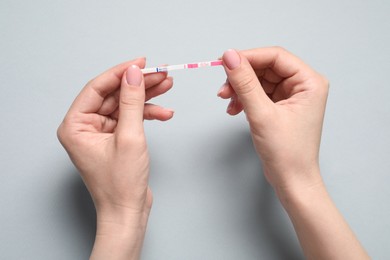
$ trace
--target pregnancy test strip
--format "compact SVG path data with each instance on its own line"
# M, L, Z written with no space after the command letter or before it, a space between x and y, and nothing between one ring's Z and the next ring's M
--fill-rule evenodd
M149 73L162 72L173 71L171 70L191 69L205 67L219 66L222 65L222 60L217 60L213 61L210 61L193 63L174 65L161 66L157 67L141 69L141 71L145 74Z

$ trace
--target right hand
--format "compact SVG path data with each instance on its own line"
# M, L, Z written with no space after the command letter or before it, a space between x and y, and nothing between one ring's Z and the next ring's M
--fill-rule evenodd
M296 57L280 47L270 47L241 51L229 50L225 52L222 58L227 76L227 80L218 93L221 98L232 98L227 111L230 115L235 115L244 110L250 126L252 136L256 150L263 164L264 174L272 186L277 189L287 189L305 186L311 186L322 181L319 172L319 148L324 114L328 91L328 81Z

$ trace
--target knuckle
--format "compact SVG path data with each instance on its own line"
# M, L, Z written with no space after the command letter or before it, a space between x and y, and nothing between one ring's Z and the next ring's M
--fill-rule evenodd
M324 76L323 75L319 75L319 82L318 86L319 84L319 89L323 95L327 96L329 91L329 84L330 84L328 79Z
M94 84L95 80L95 78L91 79L88 81L87 82L85 85L86 86L90 86Z
M123 93L120 97L120 103L125 106L130 108L132 107L136 107L140 104L144 102L144 100L141 95L136 95L128 93Z
M326 77L322 76L322 80L324 85L328 90L329 88L330 82L329 81Z
M63 128L63 124L62 122L58 128L57 127L57 132L56 132L58 140L62 143L63 142L64 132Z
M278 53L287 52L287 51L284 47L278 46L272 46L274 47L270 47L274 50L276 50L274 51Z
M57 137L60 143L66 148L69 142L72 142L71 138L72 136L70 132L70 123L68 118L65 118L58 128L57 129Z
M74 145L78 146L83 143L83 139L80 139L75 131L75 127L74 126L77 121L77 116L73 115L67 115L57 129L57 137L60 142L64 147L66 149Z
M329 91L330 83L328 79L324 77L323 78L323 82L324 88L327 94Z

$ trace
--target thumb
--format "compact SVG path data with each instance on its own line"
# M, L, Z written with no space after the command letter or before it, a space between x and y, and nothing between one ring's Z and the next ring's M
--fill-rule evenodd
M266 113L270 112L272 105L272 101L269 99L260 83L256 74L246 57L235 50L231 49L225 52L222 58L227 77L230 84L236 93L243 106L249 121L256 120L262 120Z
M126 136L130 133L137 134L143 134L143 115L145 99L145 91L143 75L140 69L137 65L131 65L126 71L122 77L119 101L119 114L118 119L117 132L119 136Z

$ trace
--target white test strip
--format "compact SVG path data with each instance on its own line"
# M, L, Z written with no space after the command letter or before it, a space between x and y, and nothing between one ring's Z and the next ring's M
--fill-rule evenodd
M169 72L167 71L186 69L191 69L205 67L219 66L222 65L222 60L217 60L213 61L210 61L193 63L174 65L161 66L157 67L141 69L142 73L146 74L150 73L163 72Z

